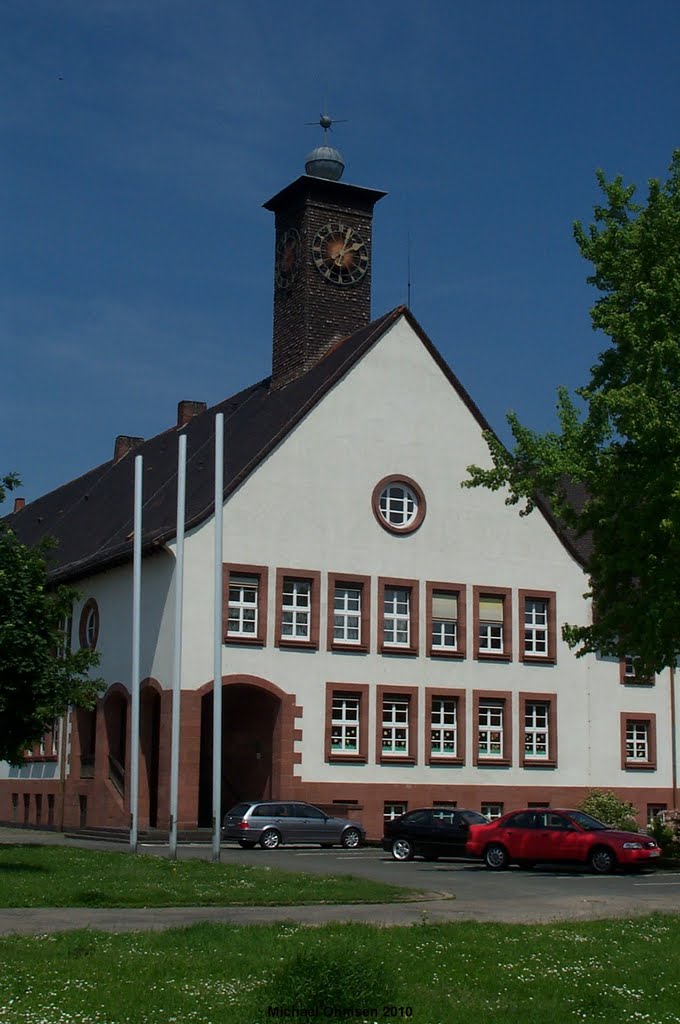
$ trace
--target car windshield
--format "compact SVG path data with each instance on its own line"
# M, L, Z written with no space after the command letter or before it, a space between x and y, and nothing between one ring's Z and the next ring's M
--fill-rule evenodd
M569 813L568 817L583 828L590 831L607 830L612 827L581 811L574 811Z

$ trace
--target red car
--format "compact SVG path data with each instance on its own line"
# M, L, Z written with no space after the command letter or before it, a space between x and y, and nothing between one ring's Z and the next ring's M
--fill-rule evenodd
M509 813L485 825L470 825L466 848L467 855L481 857L490 870L504 870L513 862L524 868L532 868L536 863L557 862L573 862L587 864L597 874L611 873L617 866L633 868L652 863L661 853L655 841L647 835L613 829L582 811L557 809L527 809Z

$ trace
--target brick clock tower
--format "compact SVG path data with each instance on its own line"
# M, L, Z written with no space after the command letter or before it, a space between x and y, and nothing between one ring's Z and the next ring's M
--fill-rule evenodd
M387 193L339 182L345 166L339 152L326 144L311 152L305 164L306 172L263 205L275 214L276 243L275 248L272 388L282 388L309 370L339 340L369 323L371 316L370 286L371 276L373 206ZM331 118L322 117L320 123L325 132L330 127Z

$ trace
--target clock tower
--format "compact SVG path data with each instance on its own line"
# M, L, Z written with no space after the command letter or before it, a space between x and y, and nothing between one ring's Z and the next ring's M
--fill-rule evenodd
M339 340L369 323L371 318L370 297L373 206L387 193L339 182L345 166L338 151L324 144L311 152L306 161L306 172L263 205L275 214L274 310L272 388L282 388L308 371ZM320 123L325 132L330 126L330 118L322 117Z

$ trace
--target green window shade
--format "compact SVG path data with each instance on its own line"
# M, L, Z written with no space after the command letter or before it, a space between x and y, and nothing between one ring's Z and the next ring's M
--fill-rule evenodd
M480 620L487 622L503 622L504 602L502 597L486 596L480 598L479 607L479 612Z
M432 613L433 619L440 620L457 620L458 614L458 599L456 594L452 593L438 592L434 592L432 602Z

